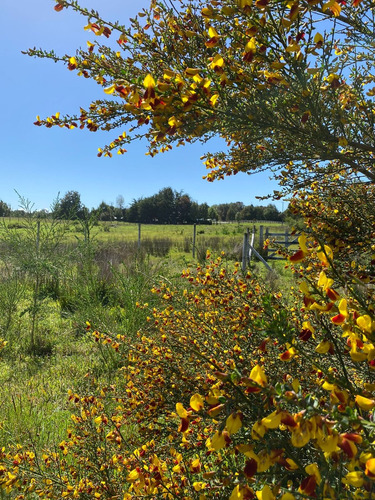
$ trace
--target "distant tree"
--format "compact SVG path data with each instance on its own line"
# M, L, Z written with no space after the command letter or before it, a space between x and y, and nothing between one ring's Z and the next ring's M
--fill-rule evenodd
M124 199L123 195L119 194L116 199L116 207L120 208L118 209L123 209L124 207L125 200Z
M98 213L99 220L106 221L112 221L114 220L115 212L115 207L106 203L103 200L97 209Z
M192 202L190 196L186 194L178 193L176 194L175 203L176 223L190 222L192 220L191 213Z
M25 211L21 209L17 209L15 210L11 210L10 216L11 215L13 217L18 217L16 218L24 217L25 215Z
M138 210L139 222L147 223L160 222L165 222L159 220L159 213L157 209L156 210L157 205L156 196L152 196L139 200L138 205Z
M209 208L208 204L204 202L205 203L200 204L199 207L199 213L198 218L203 219L208 219L208 214Z
M219 204L215 205L215 208L218 214L218 220L222 221L226 221L227 219L227 213L229 209L229 204L225 203L226 204Z
M125 212L124 205L125 201L123 195L122 196L121 194L117 196L116 201L116 206L114 210L114 215L117 220L124 220L125 216Z
M281 214L274 204L269 204L265 207L264 208L264 219L267 220L276 221L280 221L281 219Z
M255 221L256 220L265 220L264 211L264 207L260 206L254 206Z
M199 204L196 202L192 202L190 211L190 215L191 221L196 221L199 217Z
M155 197L155 206L154 208L158 218L159 222L166 223L172 223L176 221L175 204L176 193L170 186L159 191Z
M233 205L236 211L236 212L241 211L244 207L245 206L243 202L239 201L233 203L230 205Z
M139 217L139 202L140 200L133 199L132 203L131 204L127 210L126 208L125 215L125 220L129 222L139 222L140 218Z
M50 211L46 209L42 209L34 212L34 216L37 218L47 218L49 215Z
M210 206L208 210L208 218L212 220L218 220L218 213L215 207L214 206Z
M54 210L54 216L61 219L73 219L82 218L83 214L83 206L81 201L80 194L76 191L68 191L61 200L56 203Z
M228 210L226 214L226 221L233 221L237 218L236 217L237 212L235 206L231 204L228 209Z
M10 206L6 203L4 201L0 200L0 217L5 217L10 215L11 211Z
M229 203L231 204L226 204L228 208L225 219L221 219L223 220L230 221L237 220L236 217L237 213L242 211L241 210L245 207L243 203L238 201L239 202Z
M256 212L253 205L252 204L247 206L246 206L242 209L240 213L241 217L241 220L255 220L256 218L255 216Z

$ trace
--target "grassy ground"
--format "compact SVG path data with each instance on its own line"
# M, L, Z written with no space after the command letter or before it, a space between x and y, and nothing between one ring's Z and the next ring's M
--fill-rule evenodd
M48 223L35 242L34 221L27 229L19 220L7 220L8 230L3 227L0 237L2 248L0 259L0 337L8 342L0 354L0 444L20 442L39 449L63 439L69 422L67 399L68 389L84 392L88 379L92 377L110 384L119 362L112 349L105 350L86 333L86 320L101 332L109 331L127 335L131 344L140 327L145 324L147 312L137 307L137 302L157 305L158 298L149 291L162 277L177 281L182 269L196 264L199 259L204 259L208 247L216 253L226 250L225 264L230 265L241 257L243 234L251 224L221 224L209 226L197 226L196 259L192 258L193 226L141 226L141 249L138 248L138 224L100 223L91 230L92 241L85 244L77 223L71 223L56 247L50 244ZM268 272L261 263L255 265L254 272L263 276L272 290L289 284L284 261L271 262L274 272ZM275 224L270 230L285 231L285 227ZM259 223L256 228L259 234Z
M221 223L209 225L197 225L197 238L222 236L224 239L240 235L249 229L252 231L255 226L256 236L259 241L259 230L261 225L273 232L284 232L287 227L284 224L276 222L243 222L241 223ZM98 222L92 229L92 236L99 241L116 241L121 240L134 241L138 241L138 224L134 223L116 222ZM169 238L177 245L181 245L187 237L190 241L193 236L193 225L165 225L141 224L141 240L146 239ZM83 239L83 232L82 225L77 221L69 222L65 237L66 242L73 242L79 239ZM22 232L25 227L25 221L21 218L3 218L3 222L12 229L18 229ZM0 236L2 232L2 228L0 226Z

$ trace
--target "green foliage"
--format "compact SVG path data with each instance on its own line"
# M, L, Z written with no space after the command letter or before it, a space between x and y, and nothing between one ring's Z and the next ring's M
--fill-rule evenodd
M55 218L60 219L70 219L68 220L81 219L84 215L84 208L80 198L80 194L76 191L68 191L63 197L55 202L52 212Z
M195 271L187 266L180 276L149 276L146 255L137 247L132 267L101 258L101 248L86 236L75 248L75 260L64 275L65 306L58 320L85 322L96 350L88 355L88 373L68 392L72 422L57 447L40 452L30 431L31 448L13 443L26 438L16 421L43 424L34 413L39 401L29 395L10 398L1 434L8 446L0 448L0 481L6 492L24 499L29 493L48 498L162 499L297 500L366 500L375 497L375 352L373 187L365 185L364 178L374 182L372 131L374 122L372 76L373 5L365 0L339 3L211 0L204 8L199 0L189 2L179 11L172 3L151 1L150 9L131 21L132 29L103 21L98 14L81 8L75 1L58 0L56 11L68 6L89 17L89 29L108 38L115 31L124 53L115 54L109 46L96 44L73 57L63 56L70 70L95 79L114 100L97 101L75 118L54 116L36 124L76 127L107 130L127 124L149 140L151 155L170 149L171 142L205 140L217 133L227 140L231 151L207 156L208 179L248 170L261 170L267 165L287 168L281 173L284 189L298 188L291 203L290 212L303 218L307 233L299 235L299 249L287 255L293 278L287 297L283 296L273 275L268 274L265 281L202 250ZM49 333L46 311L64 299L51 271L52 261L41 249L40 221L25 227L10 240L30 283L22 300L16 306L17 283L9 272L9 292L3 304L12 312L25 304L33 323ZM192 201L168 188L130 208L133 217L150 218L153 205L167 224L180 213L200 210ZM236 219L239 224L223 228L228 237L244 230L239 223L243 204L215 207L221 220ZM46 341L38 345L18 352L32 356L62 351L62 343ZM131 139L124 133L98 154L109 156ZM23 238L35 247L36 258L25 260ZM59 60L56 54L33 50L29 54ZM9 347L6 340L0 339L1 355L6 359ZM202 243L209 234L209 227L201 229ZM10 376L10 366L4 367L4 379ZM38 367L24 363L33 373ZM147 293L152 281L153 298ZM276 213L271 204L266 213Z
M29 280L32 290L28 301L28 295L22 296L27 300L27 304L21 313L22 315L27 314L30 319L30 350L36 348L39 341L38 334L38 321L43 312L42 302L43 288L49 280L59 280L59 275L64 272L63 262L69 257L59 252L59 247L67 230L67 225L55 219L49 220L33 211L33 206L30 201L20 197L20 205L25 215L22 220L23 231L19 232L18 228L9 227L4 220L2 227L2 245L6 253L2 254L3 269L7 270L8 277L13 277L6 287L8 291L5 296L7 304L7 325L9 324L11 312L14 308L17 300L21 300L23 289L19 276L22 276L22 280Z
M0 217L6 217L10 215L11 210L8 204L1 200L0 201Z

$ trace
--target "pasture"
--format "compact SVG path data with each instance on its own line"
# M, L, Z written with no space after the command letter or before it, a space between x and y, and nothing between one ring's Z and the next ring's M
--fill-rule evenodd
M196 265L199 260L204 261L208 248L214 255L225 251L225 264L232 268L234 260L241 260L243 233L253 224L243 223L232 223L196 226L196 260L192 258L193 226L141 225L140 249L138 242L138 224L100 222L91 228L89 240L85 240L80 222L62 223L56 227L48 220L41 220L38 232L36 219L4 219L0 232L0 336L7 344L0 354L1 415L0 438L3 444L20 442L39 449L60 441L69 425L68 391L84 392L86 385L95 381L107 384L112 383L121 360L116 353L96 342L86 332L87 322L100 331L125 335L131 343L135 338L138 330L146 322L148 312L137 305L147 303L149 309L160 302L160 298L150 291L162 278L178 284L182 269ZM273 230L286 230L280 223L266 226ZM264 268L258 267L258 273L265 273ZM284 264L274 263L281 270ZM257 237L260 223L256 223Z

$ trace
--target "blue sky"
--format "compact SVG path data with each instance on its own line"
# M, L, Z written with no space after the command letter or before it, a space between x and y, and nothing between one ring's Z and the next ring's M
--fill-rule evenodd
M139 142L129 145L127 154L110 158L97 158L97 148L109 142L115 135L108 132L71 131L58 128L47 129L33 125L37 114L44 118L58 112L72 114L78 111L80 106L87 108L92 99L104 96L98 85L67 70L65 66L48 60L34 59L22 54L21 51L33 47L55 50L59 54L74 55L77 47L86 45L86 41L96 37L83 30L86 19L65 8L60 14L54 11L55 0L2 0L1 10L2 28L0 32L1 62L3 76L0 80L0 89L3 100L0 115L1 122L0 145L0 198L8 203L15 209L18 205L18 198L15 190L34 203L35 209L48 208L59 192L62 197L69 189L80 192L82 202L89 208L98 206L101 202L114 203L121 193L127 206L134 198L150 196L166 186L189 194L197 202L211 204L241 201L247 204L265 204L254 197L269 194L277 186L266 173L248 176L243 174L212 183L203 180L206 170L199 157L207 151L222 149L219 139L204 145L197 144L179 148L153 158L145 156L146 144ZM97 10L106 18L124 23L144 6L148 6L148 0L82 0L81 4Z

